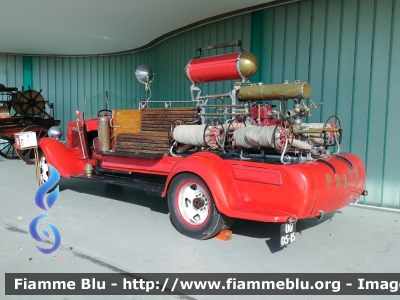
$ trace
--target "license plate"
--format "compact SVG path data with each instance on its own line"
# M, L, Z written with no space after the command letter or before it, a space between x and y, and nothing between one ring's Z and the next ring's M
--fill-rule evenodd
M281 225L280 234L280 246L283 247L284 247L295 241L296 237L295 235L296 231L296 224L288 224L286 223Z

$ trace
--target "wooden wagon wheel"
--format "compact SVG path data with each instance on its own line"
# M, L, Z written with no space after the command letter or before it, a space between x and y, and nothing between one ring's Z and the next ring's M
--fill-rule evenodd
M34 149L32 149L20 150L16 149L18 156L28 164L34 164L35 162L35 158ZM30 131L34 131L36 133L37 141L41 138L49 136L48 135L48 129L42 126L37 125L33 125L27 127L22 130L22 132Z
M18 156L14 147L14 138L12 137L4 137L0 138L0 155L8 159L16 159L19 157Z
M11 99L9 102L10 106L9 108L13 108L16 114L22 115L20 100L21 92L18 91L18 92L12 94Z
M41 94L41 91L38 92L34 90L29 90L22 92L19 98L19 101L24 103L20 104L21 114L28 115L36 115L43 111L45 106L45 102L44 99Z

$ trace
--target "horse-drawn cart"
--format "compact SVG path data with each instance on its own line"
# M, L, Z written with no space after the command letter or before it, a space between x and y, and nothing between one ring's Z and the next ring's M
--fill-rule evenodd
M20 91L14 87L6 87L0 84L0 155L8 159L15 159L19 157L27 163L34 164L34 153L33 149L21 150L16 149L14 143L14 133L20 132L31 131L35 132L38 138L46 137L49 127L60 125L60 120L53 119L53 105L45 101L41 93L34 90Z

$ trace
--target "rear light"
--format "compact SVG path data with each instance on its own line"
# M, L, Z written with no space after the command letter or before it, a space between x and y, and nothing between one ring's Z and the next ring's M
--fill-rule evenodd
M295 215L290 217L289 217L286 222L289 224L295 224L297 221L298 220L296 216Z

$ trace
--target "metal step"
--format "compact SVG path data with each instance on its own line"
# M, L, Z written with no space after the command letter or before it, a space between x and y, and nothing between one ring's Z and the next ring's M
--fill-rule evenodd
M148 194L162 197L161 196L164 189L164 184L157 183L149 181L145 181L132 178L127 178L113 175L105 174L93 174L90 178L83 174L81 175L70 176L73 178L84 179L92 181L96 181L106 183L122 186L125 186L143 190Z

